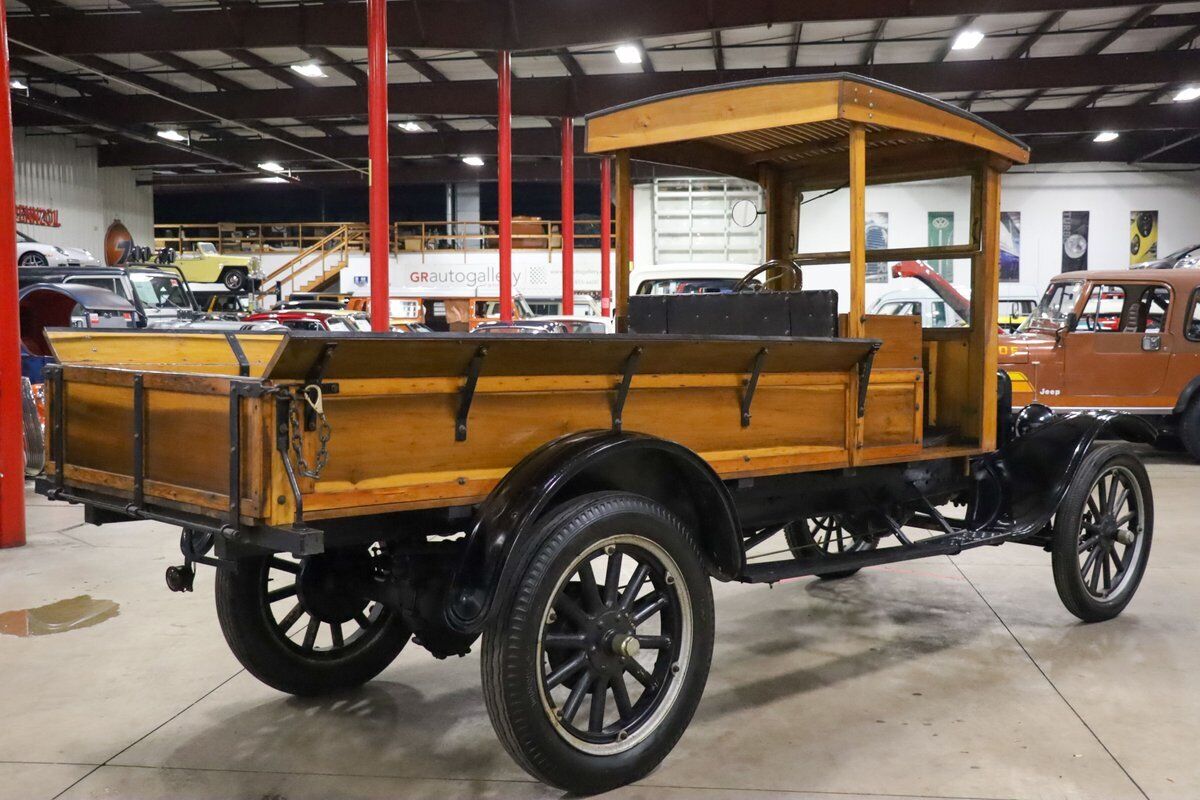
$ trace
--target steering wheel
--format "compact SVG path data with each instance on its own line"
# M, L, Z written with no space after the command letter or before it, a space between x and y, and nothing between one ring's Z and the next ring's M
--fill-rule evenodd
M767 284L780 279L783 275L778 275L764 281L756 288L750 289L750 281L759 274L775 268L781 268L790 270L795 279L796 289L803 289L803 277L802 268L794 261L787 259L772 259L754 268L739 280L734 286L732 292L755 291L763 291Z

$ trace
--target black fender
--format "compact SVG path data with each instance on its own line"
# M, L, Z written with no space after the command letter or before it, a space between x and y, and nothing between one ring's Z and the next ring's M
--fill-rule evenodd
M736 512L728 490L710 466L693 452L676 443L643 434L585 430L553 441L530 453L505 476L479 508L474 526L467 536L465 550L447 593L445 615L448 626L463 633L478 633L487 622L496 596L511 591L540 543L535 540L536 522L549 510L563 501L597 490L624 490L647 496L665 505L695 532L710 573L725 581L742 570L744 556Z
M1009 442L994 454L985 457L987 471L997 478L1000 487L998 514L993 515L992 528L1008 528L1014 537L1036 533L1046 526L1055 513L1091 447L1098 438L1120 438L1130 442L1153 443L1158 433L1150 423L1136 416L1114 412L1075 412L1056 416Z
M1200 391L1200 374L1190 380L1185 386L1181 392L1174 408L1174 413L1183 413L1188 407Z

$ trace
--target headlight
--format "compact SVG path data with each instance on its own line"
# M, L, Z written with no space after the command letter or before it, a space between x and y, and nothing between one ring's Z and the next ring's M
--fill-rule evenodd
M64 256L67 255L66 251L60 247L55 246L53 249L59 254Z

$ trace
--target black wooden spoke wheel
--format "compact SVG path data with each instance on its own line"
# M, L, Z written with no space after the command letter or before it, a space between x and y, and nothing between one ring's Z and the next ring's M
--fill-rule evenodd
M1068 610L1084 621L1100 621L1115 617L1130 602L1145 571L1152 540L1153 524L1153 503L1149 479L1140 460L1121 444L1109 444L1096 448L1088 455L1073 479L1055 518L1052 560L1056 585L1061 599Z
M875 548L876 542L868 537L854 533L838 516L824 515L811 518L794 521L784 527L785 538L794 558L801 560L824 558L833 555L869 550ZM860 570L850 569L816 573L816 577L825 580L834 580L852 576Z
M590 794L620 786L644 776L667 755L691 719L706 682L713 641L711 586L690 532L662 506L638 495L607 492L577 498L551 513L537 534L543 541L519 581L515 594L501 607L483 637L484 692L492 722L506 748L522 767L540 780L572 792Z
M322 695L361 685L377 675L393 661L411 636L398 614L366 598L365 591L372 580L377 554L367 548L338 550L297 560L280 554L241 559L235 569L218 569L216 596L219 624L234 654L248 671L277 690L297 695Z

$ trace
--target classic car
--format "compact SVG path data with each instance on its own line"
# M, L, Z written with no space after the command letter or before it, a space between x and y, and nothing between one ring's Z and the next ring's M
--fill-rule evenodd
M1200 243L1194 243L1157 259L1144 262L1133 266L1132 269L1156 269L1195 268L1200 266Z
M168 588L192 590L197 563L215 567L216 614L231 650L253 676L282 692L309 696L342 693L381 674L410 642L444 658L481 647L482 696L495 731L514 761L536 778L573 794L596 794L645 777L669 754L697 711L715 651L713 580L769 585L804 575L837 580L869 567L1011 542L1048 552L1059 597L1069 612L1090 623L1115 618L1132 600L1146 569L1154 531L1150 479L1136 452L1115 438L1146 440L1155 431L1135 416L1107 413L1056 416L1039 406L1013 413L1008 382L996 368L1000 175L1029 159L1029 148L989 123L948 103L859 76L841 73L728 84L660 96L591 114L584 127L587 153L615 161L617 333L591 335L345 334L302 330L279 334L56 331L50 335L59 361L48 384L48 464L36 490L54 500L82 503L93 524L148 519L179 526L182 562L167 569ZM721 294L629 294L632 163L635 159L717 171L763 185L766 258ZM970 242L907 249L912 258L969 260L976 305L969 328L923 329L919 317L867 315L867 262L901 260L894 249L866 247L865 185L968 175ZM805 193L848 187L847 250L798 254L788 233ZM800 289L809 264L845 265L847 313L838 313L839 290ZM794 735L797 758L825 757L823 742L808 748L802 724ZM964 747L946 735L947 752Z
M17 265L22 266L41 266L64 267L101 266L100 261L88 250L77 248L62 247L41 243L21 231L17 231Z
M53 353L45 337L46 328L71 327L93 329L125 329L138 327L138 312L136 307L125 298L111 291L83 284L34 283L21 288L18 297L22 375L36 384L42 383L45 364L53 362Z
M1200 460L1200 313L1200 270L1123 270L1070 272L1053 277L1036 309L1013 335L1000 337L999 364L1011 376L1015 404L1037 402L1059 411L1116 410L1141 416L1155 425L1166 444L1177 438L1192 456Z
M30 266L18 268L18 285L23 287L37 283L55 283L92 286L112 292L131 302L137 310L139 327L165 327L189 321L200 313L200 309L186 281L173 271L147 266L83 267L62 268Z
M242 317L242 321L247 323L260 322L272 322L293 330L347 332L358 332L370 330L369 321L358 315L326 310L276 310L264 312L259 312Z
M257 256L241 256L221 254L211 242L197 242L194 249L178 254L175 264L190 283L223 283L230 291L242 291L255 288L262 279L260 260Z

